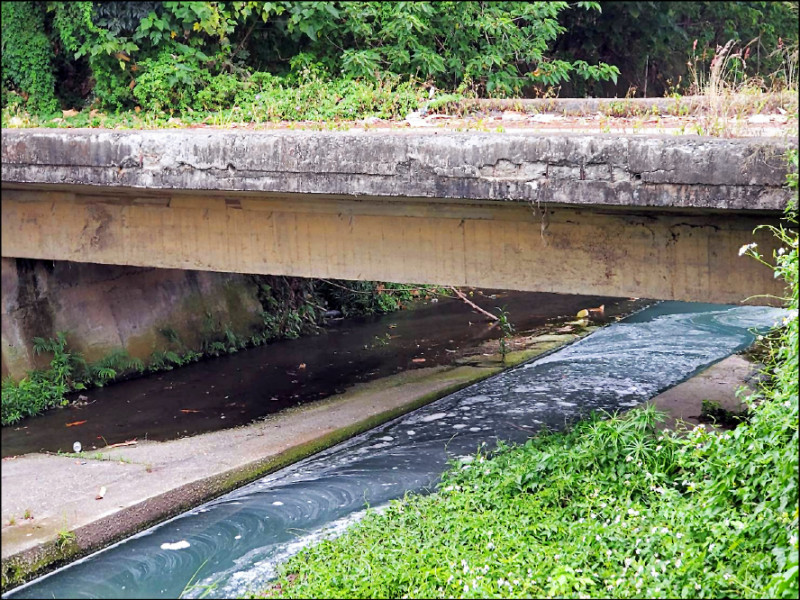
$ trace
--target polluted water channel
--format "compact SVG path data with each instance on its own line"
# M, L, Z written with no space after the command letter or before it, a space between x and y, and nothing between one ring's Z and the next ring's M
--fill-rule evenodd
M444 298L411 304L410 309L388 314L332 320L317 334L296 339L276 341L266 345L100 388L73 393L68 407L22 421L18 426L2 428L2 457L13 456L36 452L70 452L76 440L88 451L134 439L162 441L244 425L294 405L305 404L345 391L349 386L417 368L451 364L457 357L500 335L499 327L489 327L484 318L458 299ZM585 308L604 305L606 320L631 311L636 302L606 297L482 290L475 290L474 301L490 310L503 306L518 332L539 329L546 331L556 322Z
M662 302L599 330L566 347L471 386L248 485L7 593L3 598L132 598L239 597L266 587L281 563L309 544L340 533L363 516L368 506L378 510L409 492L433 492L443 472L452 461L466 463L484 442L489 449L499 441L522 442L542 427L558 428L594 410L617 411L630 409L752 343L757 331L767 330L786 314L782 309Z

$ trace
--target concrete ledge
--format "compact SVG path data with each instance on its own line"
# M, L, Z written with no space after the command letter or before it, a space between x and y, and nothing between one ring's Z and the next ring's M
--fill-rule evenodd
M187 130L136 131L8 129L2 131L2 184L61 184L175 190L248 191L356 196L532 202L542 204L770 211L782 211L791 195L783 187L786 171L785 152L798 143L770 138L737 139L622 136L577 134L451 133L433 131L331 132L283 131L275 132Z

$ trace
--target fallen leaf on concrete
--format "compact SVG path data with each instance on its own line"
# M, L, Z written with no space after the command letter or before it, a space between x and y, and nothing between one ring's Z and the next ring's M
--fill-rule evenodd
M103 499L105 495L107 490L105 486L101 487L95 499L99 500Z
M414 358L413 360L412 358L412 363L422 363L426 362L426 359L424 358Z
M578 319L582 319L588 317L589 313L588 309L583 309L578 312L576 316Z
M82 421L77 421L69 423L66 424L66 427L70 427L77 426L81 425L87 422L87 420L80 420Z

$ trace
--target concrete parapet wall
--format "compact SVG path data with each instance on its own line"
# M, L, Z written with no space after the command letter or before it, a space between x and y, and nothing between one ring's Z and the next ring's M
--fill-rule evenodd
M153 351L174 348L160 330L170 328L175 332L186 349L200 350L204 329L229 327L237 335L251 335L252 328L262 323L255 285L244 275L185 270L145 268L52 261L2 258L2 375L18 379L33 367L47 367L45 357L33 355L32 337L52 338L59 331L66 331L70 350L81 352L88 361L100 360L115 350L124 349L133 357L146 360Z
M531 202L539 204L773 211L783 211L790 194L783 188L786 172L785 151L798 143L768 138L735 139L567 134L546 136L510 133L450 133L433 131L333 132L284 131L252 132L194 130L125 131L12 129L2 131L3 183L81 185L174 190L247 191L359 196Z

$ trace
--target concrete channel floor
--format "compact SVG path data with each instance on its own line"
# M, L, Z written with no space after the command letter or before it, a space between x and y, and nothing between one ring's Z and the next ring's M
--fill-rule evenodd
M498 360L489 358L477 364L417 369L358 386L341 395L279 413L251 425L165 442L139 441L135 444L78 456L31 454L2 460L2 553L4 590L61 563L79 557L230 490L249 481L502 370ZM697 423L703 398L714 401L724 408L735 410L742 406L735 392L755 374L756 366L735 354L685 382L659 395L651 401L671 416L666 426L674 427L679 418L690 426ZM579 337L574 335L550 336L529 339L525 350L513 354L505 366L519 363ZM63 539L66 531L74 532L74 539Z

